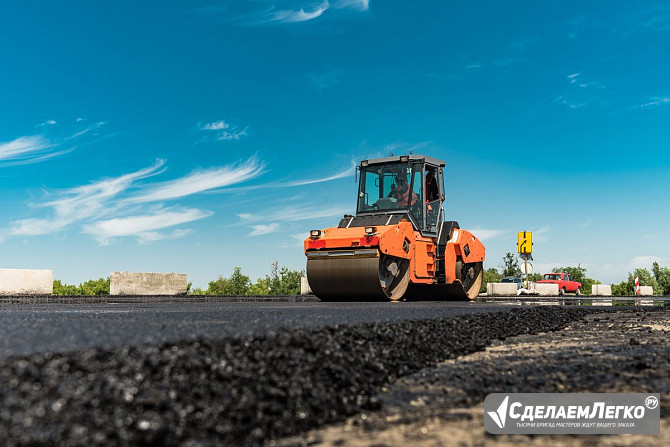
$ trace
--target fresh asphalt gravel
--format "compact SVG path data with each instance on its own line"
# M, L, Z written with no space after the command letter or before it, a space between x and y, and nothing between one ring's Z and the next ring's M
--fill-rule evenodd
M109 348L120 346L132 346L201 339L219 339L237 336L261 335L283 329L312 328L337 325L438 318L503 310L510 306L492 303L446 302L364 303L280 302L230 302L226 299L177 299L154 302L121 299L102 298L99 303L79 298L62 302L51 300L47 303L40 300L36 305L24 299L22 304L0 304L0 356L46 352L72 351L96 347Z
M365 306L342 305L342 312L349 313L353 322L343 326L335 316L315 324L302 324L300 329L274 330L264 325L253 335L239 333L227 338L219 337L144 345L127 345L56 353L40 349L28 355L15 355L5 358L0 367L0 390L3 402L0 412L0 441L4 445L52 444L79 445L252 445L342 419L362 409L376 409L380 404L376 396L381 387L401 377L441 361L481 350L495 339L555 330L598 309L575 307L543 307L515 308L499 311L487 306L462 304L467 311L439 315L440 302L419 306L409 321L403 312L395 314L402 304L371 305L365 318L357 317ZM321 313L306 305L302 311L316 318ZM275 306L266 312L278 312ZM137 312L125 316L133 319Z

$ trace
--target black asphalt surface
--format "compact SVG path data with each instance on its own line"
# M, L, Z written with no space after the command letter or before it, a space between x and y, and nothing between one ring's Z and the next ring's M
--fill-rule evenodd
M430 318L446 318L459 315L475 314L508 309L506 305L491 303L446 302L363 303L281 302L234 302L190 301L181 299L174 302L141 303L135 302L106 302L98 304L76 302L39 304L0 304L0 356L48 352L64 352L96 347L108 348L125 345L132 346L200 339L219 339L237 336L262 335L284 329L308 328L376 322L392 322Z
M556 330L588 315L616 311L577 306L504 306L474 303L218 303L185 303L1 306L3 346L10 352L0 358L0 445L193 445L257 445L345 418L363 409L376 410L382 405L377 396L383 386L441 361L480 351L495 340ZM473 384L481 383L481 376L472 375ZM650 308L643 312L664 311Z

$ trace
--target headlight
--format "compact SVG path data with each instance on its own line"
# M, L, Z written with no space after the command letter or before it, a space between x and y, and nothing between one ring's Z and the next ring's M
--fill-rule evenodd
M321 236L321 230L311 230L310 233L310 237L315 238L317 238Z
M367 236L371 236L374 235L376 230L375 227L365 227L364 231Z

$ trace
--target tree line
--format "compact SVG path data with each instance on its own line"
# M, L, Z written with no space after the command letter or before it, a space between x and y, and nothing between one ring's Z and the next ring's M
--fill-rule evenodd
M670 268L660 266L658 262L654 262L651 271L645 268L636 268L633 272L629 272L627 279L617 284L612 284L612 296L634 296L634 276L638 277L640 286L652 286L655 295L670 295ZM503 263L499 269L495 268L485 269L481 293L486 292L486 283L500 282L503 277L509 276L525 278L520 267L518 258L508 252L503 258ZM591 295L591 286L595 284L602 284L599 280L588 277L586 268L579 266L554 267L551 271L555 273L562 272L570 274L573 279L581 283L583 294ZM543 273L531 273L528 281L538 281L542 279Z
M304 271L292 270L285 267L280 267L278 261L270 263L270 270L269 274L252 282L248 276L243 274L240 267L234 267L231 277L220 276L216 279L209 282L207 289L197 288L191 290L191 282L187 287L187 294L194 295L296 295L300 293L300 278L304 275ZM110 279L108 277L85 281L77 285L64 283L60 280L53 280L53 295L76 296L80 295L85 296L110 295Z

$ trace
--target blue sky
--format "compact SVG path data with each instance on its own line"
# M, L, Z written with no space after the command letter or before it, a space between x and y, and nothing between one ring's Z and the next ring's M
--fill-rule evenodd
M634 267L650 267L654 259L670 265L668 225L670 113L670 6L665 2L597 1L425 2L348 0L99 2L84 1L4 3L0 10L0 187L4 201L0 222L1 268L53 268L55 277L73 283L119 271L184 271L198 287L240 265L253 279L267 273L272 259L297 270L305 267L301 241L310 229L334 226L344 212L353 212L356 189L352 167L356 160L395 153L424 153L446 160L447 217L480 236L487 246L487 266L498 267L506 251L516 251L516 231L535 231L535 270L581 263L591 276L606 282L621 282Z

